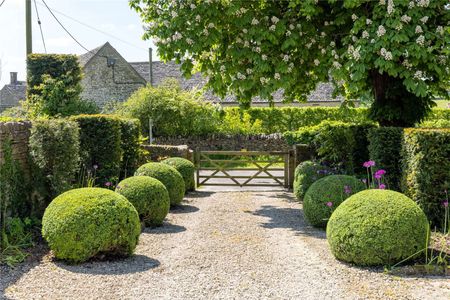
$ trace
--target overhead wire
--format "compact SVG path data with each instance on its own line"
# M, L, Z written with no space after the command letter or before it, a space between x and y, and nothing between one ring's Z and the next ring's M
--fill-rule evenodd
M37 17L37 22L39 26L41 37L43 45L45 52L46 54L47 52L44 36L43 33L42 26L38 10L36 3L36 0L34 0L34 4Z
M6 0L4 0L0 3L0 7L3 5Z
M76 39L65 27L59 20L55 15L52 10L47 4L45 1L46 0L41 0L44 4L50 13L62 28L79 46L88 52L91 51L87 48Z
M148 49L143 48L135 45L114 35L96 28L95 27L78 20L60 11L48 7L44 0L41 0L47 8L55 13L65 17L73 21L90 29L94 31L98 32L114 39L130 46L143 51L148 52ZM38 2L39 5L44 5L42 4Z

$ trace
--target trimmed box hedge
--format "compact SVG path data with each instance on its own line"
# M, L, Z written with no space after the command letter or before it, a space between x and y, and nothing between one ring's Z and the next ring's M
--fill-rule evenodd
M421 206L433 226L442 227L444 218L444 208L442 204L446 196L444 192L450 190L450 128L442 129L429 129L409 128L404 130L404 141L402 151L403 174L402 183L404 192Z

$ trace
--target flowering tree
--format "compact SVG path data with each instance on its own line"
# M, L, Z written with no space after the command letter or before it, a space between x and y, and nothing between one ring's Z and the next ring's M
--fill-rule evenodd
M130 0L130 6L138 12L146 26L145 39L153 38L161 58L166 60L174 59L182 64L181 68L186 77L197 69L209 76L208 84L220 97L229 92L234 93L243 105L248 105L254 95L272 101L272 93L282 87L286 100L305 100L317 83L332 80L338 93L345 95L346 99L372 99L371 116L383 125L409 126L422 119L432 105L432 95L448 96L447 90L449 77L450 12L446 6L449 0L343 0L279 0Z

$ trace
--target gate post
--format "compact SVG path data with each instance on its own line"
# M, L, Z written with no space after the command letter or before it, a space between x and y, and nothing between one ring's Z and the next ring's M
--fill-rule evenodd
M289 153L289 188L293 188L293 186L295 175L295 169L297 165L296 163L295 150L290 150Z
M284 153L284 188L288 189L290 185L290 168L289 164L290 164L289 152L288 151L285 155Z
M196 187L197 189L200 185L200 159L201 161L200 151L197 147L194 151L194 162L196 169Z

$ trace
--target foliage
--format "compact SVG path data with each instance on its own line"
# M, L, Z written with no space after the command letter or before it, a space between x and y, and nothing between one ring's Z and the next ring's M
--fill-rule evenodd
M312 161L303 161L296 167L294 177L293 190L294 194L298 200L302 200L307 190L315 181L328 175L330 175L330 170L327 166L322 165L318 162Z
M450 41L447 0L401 1L386 0L377 1L349 0L343 1L327 0L318 2L314 0L260 1L225 1L213 0L201 1L131 0L130 5L140 16L146 27L144 39L152 39L158 47L158 54L164 60L173 60L182 63L181 70L186 77L198 70L208 74L208 86L223 98L228 92L234 93L243 105L249 105L252 97L257 96L271 100L273 92L282 88L287 101L295 99L304 100L319 82L328 81L330 74L338 92L345 95L347 99L369 98L375 100L371 110L371 117L385 125L399 124L408 125L422 119L432 104L431 95L437 95L448 98L447 90L450 64L448 45Z
M42 206L39 210L43 212L49 201L61 193L70 189L74 181L79 168L79 164L80 160L79 153L80 148L78 123L64 119L52 119L48 120L42 119L33 122L29 143L29 147L31 161L35 167L33 170L33 180L34 186L45 200Z
M442 201L444 201L446 191L450 190L450 129L408 129L404 129L404 142L402 152L403 177L402 182L404 193L418 203L434 226L443 227L444 215L442 207Z
M141 126L139 120L135 119L120 118L121 136L121 148L123 152L121 163L120 172L120 178L125 178L134 173L138 166L140 157L140 145L141 141L140 138Z
M259 134L264 132L262 127L261 120L257 119L252 121L250 114L245 111L232 110L228 110L223 116L220 122L220 125L218 131L222 133L229 134Z
M97 113L98 109L94 103L88 102L80 99L81 88L81 70L77 56L73 55L43 54L29 54L27 61L27 97L26 106L31 117L42 116L65 116L82 113Z
M185 184L183 178L179 172L174 168L166 164L151 162L140 166L135 173L135 176L149 176L154 178L162 182L167 189L169 194L170 200L170 205L172 206L180 204L183 198L185 191Z
M6 224L4 224L4 233L2 236L2 244L0 248L0 264L4 263L11 267L13 267L20 263L24 261L28 254L23 250L32 246L33 246L33 237L32 232L33 228L36 224L36 221L29 218L22 219L17 217L6 218Z
M137 243L141 229L138 215L136 210L126 198L112 191L99 188L82 188L68 191L55 198L46 209L42 222L42 234L48 243L56 258L76 263L85 261L98 254L129 255L133 253Z
M153 119L153 132L155 136L180 136L201 135L216 131L217 125L216 123L218 111L213 105L202 100L201 92L197 91L183 91L176 82L169 81L162 85L157 87L148 86L140 89L133 94L122 106L117 113L127 117L139 119L141 123L143 132L148 136L149 128L149 119Z
M362 164L368 156L367 145L368 145L367 134L369 129L376 126L371 123L364 123L358 124L333 121L323 121L318 125L301 128L295 132L287 132L283 134L289 144L309 144L316 149L320 161L325 162L336 168L343 168L348 174L358 173Z
M342 203L333 213L328 222L327 231L327 238L332 252L336 258L359 265L391 265L399 261L418 254L426 248L428 222L424 213L411 199L400 193L388 190L371 189L360 192L352 196Z
M195 165L190 161L186 159L178 157L171 157L161 161L161 163L163 163L169 165L173 167L182 175L185 185L185 192L192 191L194 191L196 186L195 181L194 175L195 173Z
M448 119L441 119L426 121L421 122L419 125L419 127L426 128L450 128L450 118Z
M70 118L78 123L80 130L80 154L82 167L87 172L96 173L96 183L102 186L108 182L118 182L119 180L123 152L121 148L122 142L122 137L121 133L122 129L121 120L117 117L105 115L78 115Z
M158 226L162 225L164 219L169 212L170 204L169 195L165 186L157 179L147 176L134 176L123 180L116 186L116 192L122 195L130 201L136 209L142 221L149 226Z
M385 180L387 181L387 185L389 189L399 191L400 187L400 182L402 174L401 167L401 163L399 158L401 154L402 141L403 135L403 129L398 127L379 127L370 129L368 135L369 145L368 147L370 159L377 163L377 168L386 170Z
M330 175L315 181L308 189L303 200L303 209L306 219L315 227L325 228L332 213L343 201L352 195L365 189L365 185L355 177L346 175Z

